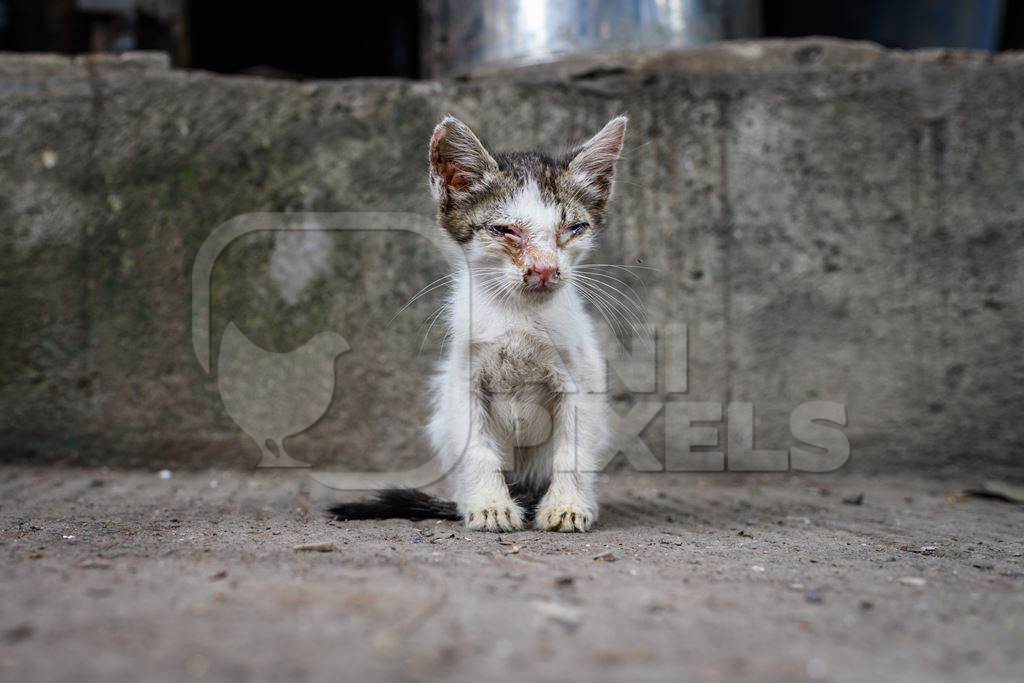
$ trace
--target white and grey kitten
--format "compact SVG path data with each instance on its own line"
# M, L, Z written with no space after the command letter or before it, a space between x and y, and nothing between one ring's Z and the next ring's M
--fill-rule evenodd
M453 482L454 505L416 492L385 491L376 502L338 506L333 512L348 519L389 516L461 518L469 529L510 531L523 528L531 519L539 530L586 532L599 516L593 478L607 440L607 407L604 394L604 360L593 324L575 280L588 277L573 270L590 250L603 223L626 128L626 117L617 117L576 150L558 159L536 152L491 154L465 124L449 115L436 126L429 144L429 182L437 203L439 224L452 238L453 283L448 304L447 353L432 384L433 414L428 430L431 442Z

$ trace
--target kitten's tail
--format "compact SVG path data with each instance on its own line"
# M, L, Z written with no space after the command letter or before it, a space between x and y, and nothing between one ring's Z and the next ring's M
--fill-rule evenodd
M357 502L337 504L327 511L340 519L349 520L382 519L407 519L412 520L429 519L460 520L461 517L454 502L439 498L415 489L387 489L376 492L373 498Z
M339 504L330 508L327 512L342 520L397 519L419 520L426 519L437 519L457 521L462 519L455 502L442 499L415 489L385 489L375 493L373 498L361 501ZM525 508L524 513L528 520L532 519L535 508L540 498L540 494L526 487L513 483L509 486L511 495Z

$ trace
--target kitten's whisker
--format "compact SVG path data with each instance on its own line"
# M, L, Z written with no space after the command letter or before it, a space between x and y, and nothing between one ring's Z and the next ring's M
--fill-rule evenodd
M629 316L633 320L629 323L641 340L652 346L654 341L648 322L646 312L644 309L625 299L616 298L615 294L622 294L616 290L610 288L605 291L605 295L617 309Z
M421 355L432 330L437 321L448 308L449 304L446 302L432 313L428 320L430 320L430 324L422 338L417 355Z
M606 319L612 327L618 337L620 327L623 323L621 314L605 302L603 298L598 296L596 292L585 283L581 281L573 281L576 291L582 295L596 307L605 315Z
M387 323L384 327L389 327L394 320L404 311L416 301L426 294L449 283L447 281L454 277L456 273L450 273L435 280L424 287L398 310Z
M488 305L498 302L503 292L510 284L506 281L502 281L498 278L494 278L482 284L479 291L483 304Z
M593 283L583 281L579 282L583 288L588 289L596 297L600 299L608 306L615 311L619 318L633 330L634 335L649 344L653 345L653 339L647 324L646 313L643 309L638 307L627 299L619 299L614 295L626 296L617 290L609 286L603 287L597 286Z
M606 264L608 263L587 263L576 266L576 268L605 267L616 268L629 270L636 269L657 271L660 272L660 268L644 265Z
M494 297L505 287L506 283L496 278L494 278L488 281L483 282L479 288L479 293L486 298L482 299L486 302L493 301Z
M594 288L602 293L609 301L611 305L613 305L631 318L641 329L645 330L646 334L640 336L650 339L650 332L648 326L648 319L646 310L641 301L630 299L624 292L602 283L587 283L594 285Z
M648 270L660 272L660 269L648 266L643 266L639 265L633 266L629 266L618 264L583 264L575 267L575 269L593 273L601 272L600 269L605 268L612 268L623 271L623 273L628 275L638 281L646 293L648 288L644 279L632 271L634 270Z
M605 305L594 297L590 292L586 290L578 283L574 281L572 284L575 290L590 303L598 312L608 325L619 346L623 351L625 347L622 340L624 333L616 323L617 315L610 315Z
M632 299L638 306L643 307L643 303L637 292L629 284L622 280L606 274L594 272L587 273L589 274L575 273L574 275L579 278L592 281L596 278L610 279L621 284L628 289ZM626 294L626 292L621 293Z
M509 303L513 294L516 284L510 281L506 281L499 290L498 295L499 299L499 303L503 305Z
M625 307L626 310L634 315L636 320L642 323L646 318L646 312L642 305L642 302L632 300L623 292L602 281L581 276L577 274L582 282L588 287L609 297L617 303Z

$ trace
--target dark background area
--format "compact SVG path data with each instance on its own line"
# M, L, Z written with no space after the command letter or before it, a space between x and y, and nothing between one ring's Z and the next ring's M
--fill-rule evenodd
M192 66L227 73L269 69L310 78L330 78L364 76L396 76L415 77L419 74L417 3L411 0L368 3L358 2L305 2L289 3L289 11L284 12L275 4L254 7L247 15L244 28L239 31L237 11L230 9L230 3L194 3L190 8L189 30Z
M990 44L996 50L1019 49L1024 43L1024 4L1018 0L993 1L989 0L961 1L957 0L763 0L764 33L769 37L788 37L827 36L855 40L869 40L891 48L955 47ZM996 27L994 39L990 40L988 36L992 26Z
M76 53L136 50L166 50L176 66L228 73L246 73L290 78L417 77L422 73L420 62L421 19L417 0L395 0L373 3L348 3L293 0L289 3L176 0L0 0L0 51ZM875 41L887 47L908 48L935 46L989 45L1000 50L1024 48L1024 3L1014 0L977 0L973 3L956 0L837 0L765 0L762 6L763 34L768 37L831 36ZM997 28L992 39L985 38L993 25Z
M179 0L0 0L0 51L76 53L157 50L169 52L175 66L227 73L244 73L297 78L338 78L364 76L391 76L416 77L419 73L418 2L411 0L366 3L295 1L286 3L252 2L194 2Z

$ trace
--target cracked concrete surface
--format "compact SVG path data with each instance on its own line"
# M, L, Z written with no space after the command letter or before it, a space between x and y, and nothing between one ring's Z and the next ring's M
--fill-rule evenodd
M346 522L327 520L320 511L340 494L319 487L300 472L176 472L169 480L145 471L5 466L0 471L0 673L3 680L421 680L426 678L452 681L561 679L739 681L1018 680L1024 639L1022 506L953 495L965 483L901 477L710 475L616 475L603 486L603 516L595 531L587 535L471 533L447 522ZM296 552L295 545L331 542L333 552Z

